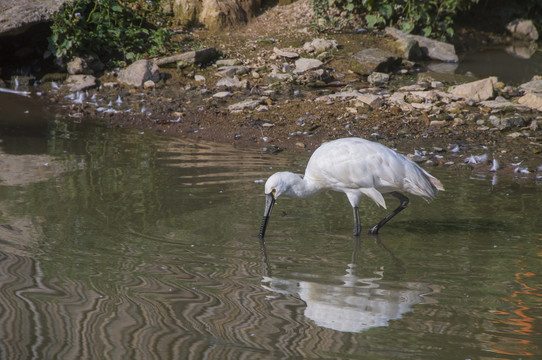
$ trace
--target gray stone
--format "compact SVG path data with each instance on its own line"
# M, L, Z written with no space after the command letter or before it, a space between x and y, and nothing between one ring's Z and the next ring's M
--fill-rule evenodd
M293 78L291 74L281 73L271 73L266 76L267 81L271 83L277 83L288 82L293 80Z
M519 88L526 91L533 92L542 92L542 80L532 80L528 82L520 85Z
M382 105L383 101L381 97L377 95L371 94L360 94L355 98L359 101L374 108L379 107Z
M217 66L233 66L242 64L239 61L235 59L220 59L222 60L217 60L216 63Z
M454 87L451 92L452 95L470 100L476 101L478 102L487 100L493 97L494 91L494 86L498 81L496 77L490 77L485 79L484 79L459 85Z
M16 35L25 31L30 27L37 24L49 21L52 15L57 12L62 4L70 0L42 0L38 1L34 0L2 0L0 3L0 35Z
M526 38L534 41L538 40L539 35L537 30L532 21L530 20L516 19L507 24L506 28L513 36L522 38Z
M368 79L369 83L375 86L379 86L387 84L390 79L390 75L386 73L374 72L368 76Z
M67 70L70 75L90 73L89 70L87 62L82 58L80 57L76 57L71 60L71 61L67 63Z
M152 80L148 80L143 83L143 87L147 89L150 88L154 88L156 85L154 81Z
M279 56L289 59L295 59L299 57L299 56L300 55L295 52L286 50L282 50L275 47L273 50L274 53Z
M295 72L298 73L302 73L309 70L313 70L317 69L323 65L323 62L319 60L315 59L303 58L299 58L301 59L296 60L295 65L296 69Z
M351 69L356 72L364 75L368 75L374 72L382 72L386 73L392 71L400 66L402 62L401 58L388 51L374 48L362 50L352 56L352 59L356 61L351 64Z
M219 68L218 69L218 74L219 76L228 77L232 77L236 75L241 75L246 74L250 72L250 70L248 67L241 65L234 65L232 66L223 66Z
M215 47L209 47L201 50L193 51L188 52L167 57L154 60L154 61L158 66L162 66L175 65L182 68L187 67L194 65L204 65L210 63L218 58L219 54Z
M228 91L221 91L223 92L219 92L213 95L214 98L222 98L231 97L232 95L232 93Z
M515 110L522 111L527 111L530 109L526 106L513 103L503 98L498 97L500 98L498 98L494 100L489 100L480 102L480 105L491 109L495 109L514 108Z
M399 50L407 60L414 61L418 61L423 59L423 53L419 46L418 42L414 39L406 37L400 37L396 39L397 45Z
M257 108L259 105L263 104L266 99L266 98L262 97L264 98L254 99L248 99L228 106L228 110L233 111L253 110Z
M458 62L458 58L453 45L447 43L434 40L421 36L417 35L413 35L407 34L397 29L392 28L388 27L385 31L389 35L397 39L403 38L412 39L418 42L418 45L424 55L432 59L447 62Z
M156 84L160 79L160 73L159 68L157 64L147 60L138 60L126 68L120 71L118 77L118 81L129 85L138 86L142 86L148 80L153 80Z
M500 130L508 129L508 128L525 126L527 122L524 118L518 115L512 117L506 118L500 118L494 115L493 115L488 119L491 124Z
M96 86L96 78L91 75L71 75L66 79L65 84L69 87L70 91L81 91L86 89L91 88Z
M318 69L314 70L309 70L304 72L297 77L297 82L301 84L306 84L312 86L316 86L325 84L332 80L332 78L327 70L323 69Z
M540 93L528 93L518 99L519 103L528 107L532 109L535 109L539 111L542 111L542 94Z
M239 78L235 77L236 78L225 77L218 81L216 85L218 87L226 88L229 89L233 88L242 89L246 89L250 86L247 80L240 80Z
M335 40L318 39L314 39L311 43L308 42L304 44L303 49L307 52L313 52L320 53L331 50L336 49L337 49L339 43Z

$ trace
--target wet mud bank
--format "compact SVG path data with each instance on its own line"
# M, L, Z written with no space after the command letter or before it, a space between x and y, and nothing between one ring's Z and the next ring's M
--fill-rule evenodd
M345 32L318 33L311 25L309 1L299 1L291 5L280 6L261 15L245 27L217 34L200 29L180 36L189 36L208 53L217 53L216 58L187 66L178 61L172 65L160 65L150 80L142 80L140 85L127 85L118 80L123 68L97 75L90 83L79 88L69 84L62 76L41 81L37 89L53 110L67 115L75 121L101 120L113 127L129 127L177 136L221 142L272 153L289 152L313 152L322 142L342 137L357 136L380 142L397 149L425 167L442 166L452 171L509 174L519 178L542 179L542 78L536 77L523 85L504 83L496 77L479 78L474 74L451 74L437 69L454 67L449 61L410 60L411 53L405 49L401 39L412 46L412 40L392 30L373 32L362 29ZM158 58L148 62L164 62ZM507 37L495 36L505 42Z

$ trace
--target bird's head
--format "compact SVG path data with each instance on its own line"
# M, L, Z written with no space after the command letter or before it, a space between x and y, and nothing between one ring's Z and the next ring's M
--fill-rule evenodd
M294 196L296 196L295 188L302 180L302 176L289 172L278 172L269 177L270 178L266 181L265 188L266 202L263 220L260 230L259 236L262 240L264 236L268 221L276 199L283 194Z
M280 195L284 194L292 196L295 196L294 188L302 179L300 175L289 172L277 172L268 178L265 184L265 194L267 195L272 194L273 198L276 200Z

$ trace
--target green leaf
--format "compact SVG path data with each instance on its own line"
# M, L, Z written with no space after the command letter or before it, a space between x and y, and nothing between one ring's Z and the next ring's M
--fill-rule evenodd
M377 16L372 14L367 14L369 15L366 15L365 19L369 28L374 28L375 24L379 23L378 22L378 18Z
M117 12L119 13L123 11L122 5L121 7L118 3L116 3L112 5L111 8L112 11Z
M415 27L415 24L411 22L405 22L401 24L401 30L406 33L409 33L413 31Z
M426 37L430 36L432 32L432 27L429 25L422 29L423 35Z
M386 19L389 20L391 17L393 13L393 9L391 5L387 4L386 5L382 5L379 9L379 13Z

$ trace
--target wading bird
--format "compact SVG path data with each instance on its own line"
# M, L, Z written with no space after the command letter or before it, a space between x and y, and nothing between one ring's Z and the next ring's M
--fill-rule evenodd
M392 212L369 230L369 234L375 234L391 219L408 205L409 199L400 192L404 192L419 196L428 201L434 198L440 190L445 190L441 182L408 158L381 144L360 138L344 138L322 144L312 155L307 165L304 176L288 172L278 172L269 177L265 185L266 205L259 235L260 239L264 237L266 229L273 206L277 198L283 194L296 197L306 197L327 189L345 193L353 209L354 219L354 236L360 235L361 229L358 204L363 195L369 196L377 205L387 208L382 193L389 193L400 201L400 205Z

